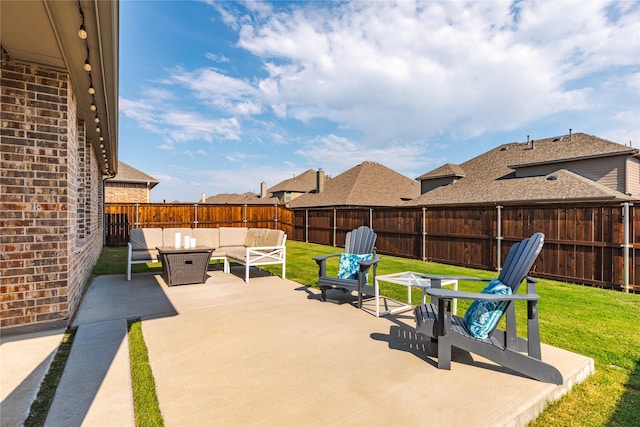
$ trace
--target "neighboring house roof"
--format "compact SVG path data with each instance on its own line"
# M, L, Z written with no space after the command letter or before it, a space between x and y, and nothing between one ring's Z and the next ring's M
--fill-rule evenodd
M117 175L113 178L106 180L113 183L140 183L149 184L150 189L156 186L159 182L158 180L151 176L119 160L118 165L118 171Z
M317 178L317 172L312 169L308 169L308 170L299 175L281 182L266 190L270 193L287 192L308 193L316 190L317 184L316 180ZM325 176L325 185L329 178Z
M431 171L415 179L420 180L431 179L452 177L459 178L465 177L464 170L460 166L455 164L448 163Z
M604 200L618 199L625 200L633 200L629 196L565 169L569 162L620 155L637 156L638 150L593 136L580 133L528 142L504 144L459 165L465 176L450 184L435 188L406 203L408 205L438 205L535 201ZM558 168L549 173L537 176L516 177L516 169L546 164L558 164ZM439 168L418 178L422 180L442 176Z
M378 163L370 162L364 162L327 181L324 191L316 194L310 193L302 195L291 201L290 208L332 206L395 206L401 204L406 200L417 197L420 192L420 186L417 182Z
M223 193L212 196L205 199L205 203L210 204L245 204L249 205L264 204L279 204L280 200L274 197L266 198L261 198L254 193L248 192L243 194L232 193L232 194Z

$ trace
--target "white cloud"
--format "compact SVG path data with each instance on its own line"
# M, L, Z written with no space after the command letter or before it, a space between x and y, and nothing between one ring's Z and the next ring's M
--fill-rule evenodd
M191 71L186 71L182 69L176 70L171 77L172 80L191 90L194 97L201 100L205 104L216 108L228 115L246 115L259 114L261 111L261 106L257 97L258 92L253 86L244 80L230 77L212 68L204 68Z
M215 62L220 63L225 63L230 61L230 59L223 54L206 53L205 57Z
M226 12L227 23L235 15L234 28L238 28L240 47L263 59L268 76L261 79L258 85L265 103L269 104L277 116L302 120L327 119L344 127L361 131L369 143L380 146L392 139L408 142L428 138L442 131L458 134L468 138L489 131L510 130L534 120L560 112L594 107L592 81L577 80L629 64L637 64L638 40L637 11L615 21L610 8L623 7L616 3L595 1L583 2L560 1L556 2L437 2L385 1L381 2L299 3L273 10L267 6L256 15Z
M199 113L180 111L167 111L162 114L162 118L165 123L170 123L173 128L169 132L172 139L179 142L183 142L193 140L203 140L211 142L215 139L236 140L240 139L240 126L238 122L235 118L225 119L209 119L203 116Z
M425 144L418 143L403 145L390 144L382 147L373 147L365 143L361 143L342 137L331 134L325 137L319 137L305 144L303 148L296 150L296 154L306 159L306 163L310 165L321 165L328 174L335 176L364 161L370 161L377 162L397 171L419 169L426 167L434 160L424 156Z
M174 142L185 142L197 140L212 142L221 140L226 141L236 141L240 139L241 129L239 121L235 118L210 118L198 112L182 111L177 106L149 98L137 100L131 100L120 97L120 112L126 117L133 120L140 127L156 134L162 135L166 142L157 147L164 150L174 149Z

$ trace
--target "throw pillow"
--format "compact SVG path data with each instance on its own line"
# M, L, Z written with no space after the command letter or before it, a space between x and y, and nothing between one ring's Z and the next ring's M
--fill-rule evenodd
M354 280L358 278L359 267L358 261L370 260L372 256L371 254L349 254L343 253L340 254L339 265L338 278L343 279L352 279Z
M472 336L478 339L485 339L493 329L500 319L505 310L508 303L507 301L498 301L474 300L465 313L464 318L464 322L468 330ZM512 295L511 288L505 285L498 279L494 279L485 287L482 293L488 294Z

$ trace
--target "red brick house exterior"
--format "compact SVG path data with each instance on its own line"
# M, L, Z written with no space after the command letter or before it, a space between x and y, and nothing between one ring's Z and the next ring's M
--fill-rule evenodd
M86 283L103 245L103 210L104 202L103 179L117 172L117 100L118 2L83 1L39 1L17 2L0 2L1 33L0 180L0 332L4 334L64 326L69 323L78 306ZM87 40L78 37L78 29L83 21L87 31ZM82 67L87 58L92 65L90 73Z

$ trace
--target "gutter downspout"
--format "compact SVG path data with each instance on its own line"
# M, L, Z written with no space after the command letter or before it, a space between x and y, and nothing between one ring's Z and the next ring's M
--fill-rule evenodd
M103 242L103 246L106 246L106 188L105 184L107 179L115 178L116 174L112 174L110 175L106 175L106 178L103 174L102 183L102 201L103 211L102 226Z

